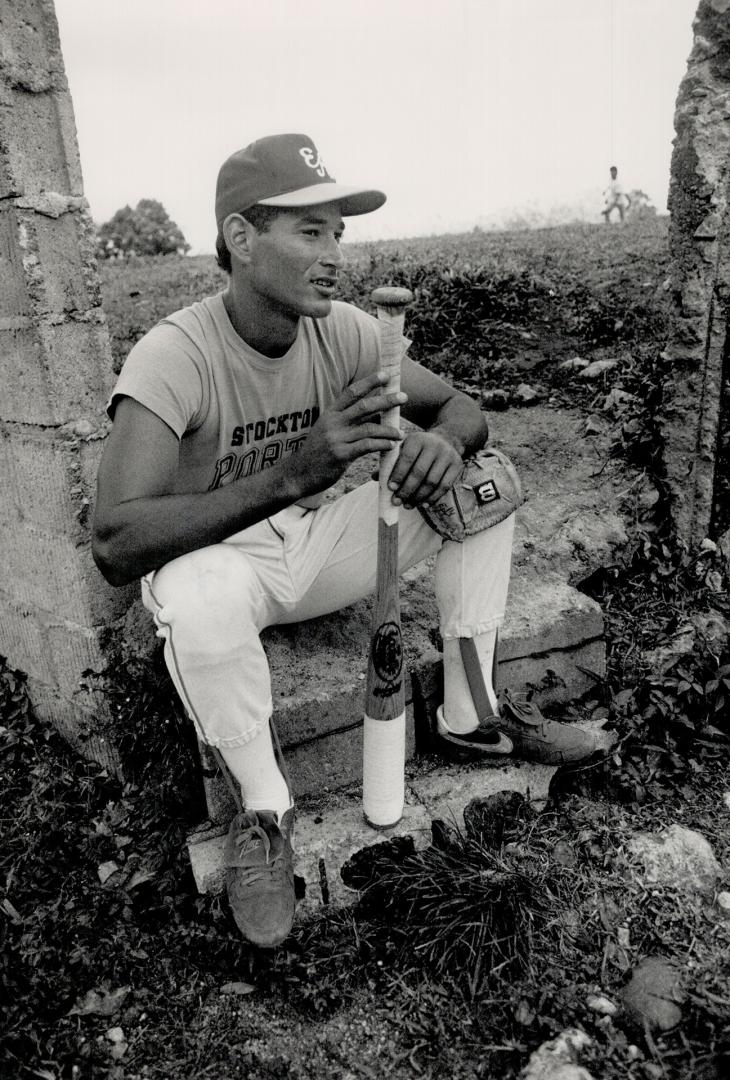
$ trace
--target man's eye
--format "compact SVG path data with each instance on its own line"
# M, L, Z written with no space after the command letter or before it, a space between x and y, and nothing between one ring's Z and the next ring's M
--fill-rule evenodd
M304 234L310 236L315 236L315 237L319 235L319 230L315 228L311 228L313 229L308 229L304 230Z

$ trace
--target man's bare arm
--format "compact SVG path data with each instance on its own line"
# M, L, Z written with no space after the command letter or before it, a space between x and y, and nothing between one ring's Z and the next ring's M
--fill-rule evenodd
M218 542L307 496L322 491L338 480L351 461L364 454L379 451L401 437L400 433L379 423L379 414L394 404L402 404L404 398L383 393L384 375L379 372L352 385L317 421L300 451L258 474L233 482L214 491L173 495L179 462L179 442L173 431L153 413L130 398L122 398L117 407L114 424L99 469L92 541L93 556L105 578L113 585L123 585L185 553Z

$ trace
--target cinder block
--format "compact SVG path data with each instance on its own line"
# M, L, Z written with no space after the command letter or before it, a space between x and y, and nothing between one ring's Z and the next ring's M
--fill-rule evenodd
M603 617L599 604L558 577L541 576L537 578L527 571L514 576L510 584L504 627L500 632L499 656L501 662L516 658L568 648L603 635Z
M21 605L52 611L61 619L85 626L97 626L123 614L126 596L107 584L94 564L88 539L80 545L60 530L53 534L41 530L33 524L0 518L0 546L3 550L3 590Z
M73 696L85 696L86 692L81 690L80 684L83 671L90 670L97 672L103 671L106 665L106 658L102 649L97 631L79 626L70 625L60 620L50 621L47 629L48 639L52 652L53 665L55 672L54 684L62 695Z
M57 315L72 312L86 312L90 308L101 308L101 289L94 257L93 225L87 213L81 210L70 210L54 218L28 209L10 210L4 212L16 229L16 238L10 238L22 255L21 265L25 276L28 301L34 315Z
M100 693L81 692L72 698L62 694L55 688L33 676L29 676L27 683L30 701L37 716L53 725L70 747L86 759L97 762L109 770L110 774L122 777L122 768L118 752L114 742L113 721L106 701Z
M2 4L1 22L3 41L3 51L0 63L0 75L9 86L23 87L36 92L65 86L64 72L58 28L54 6L51 0L12 0Z
M3 197L34 195L48 190L64 195L82 195L83 189L81 170L70 95L66 91L41 93L28 92L20 88L8 88L7 83L0 91L0 156Z
M0 327L0 383L4 387L0 398L0 420L23 424L58 425L73 421L83 416L96 416L111 392L113 384L108 333L100 311L92 313L85 320L42 321L36 326L29 324L4 328Z
M83 627L70 625L62 621L49 619L47 633L55 676L54 684L62 695L72 697L84 696L85 692L81 689L82 674L87 670L101 672L105 668L106 659L101 649L97 632Z
M0 593L0 608L4 615L0 623L0 653L6 656L12 665L23 670L45 684L54 687L61 697L66 696L70 702L79 695L82 672L87 669L101 672L106 665L106 658L101 646L99 633L96 629L76 624L40 607L21 603L4 589Z
M2 584L3 590L0 594L0 607L2 614L0 621L0 653L6 657L12 666L20 669L47 685L53 685L55 681L55 670L53 665L49 640L44 620L39 620L34 611L12 599L5 590L7 582L3 580Z
M578 699L596 687L597 681L604 677L606 670L606 647L604 639L594 639L571 648L515 658L500 664L499 677L500 686L511 688L517 693L532 691L535 699L541 706L558 704Z
M53 428L9 426L0 422L0 503L4 508L7 520L31 525L51 535L62 533L73 543L88 540L88 522L95 493L95 478L103 447L103 438L87 440L61 435Z
M280 738L283 746L290 747L350 728L362 719L365 694L365 680L357 679L357 672L344 666L339 668L342 685L321 693L316 693L316 675L302 687L302 693L295 696L275 698L274 713ZM412 695L410 677L406 672L404 690L406 702L410 702Z
M442 820L460 830L464 829L463 810L472 798L487 797L500 791L517 791L539 806L544 805L547 798L550 781L557 767L527 762L498 762L477 766L443 764L434 773L412 779L409 784L428 812L430 818Z
M0 278L2 282L0 293L0 319L13 320L27 315L31 309L22 257L22 252L18 244L18 224L17 213L11 204L0 210Z
M362 721L351 727L284 750L291 777L293 789L297 796L317 795L338 790L362 782ZM406 707L406 760L411 760L415 751L415 736L412 704Z
M424 807L415 800L407 800L401 821L391 829L381 831L372 829L364 822L360 792L339 795L314 811L298 811L294 828L293 843L295 859L295 873L305 881L305 895L297 910L298 918L304 917L326 906L343 907L357 900L357 892L344 886L341 875L342 868L358 851L398 837L411 836L418 851L427 846L431 839L430 819ZM225 825L196 831L188 837L188 849L195 881L199 892L216 894L224 889L223 853L226 833Z

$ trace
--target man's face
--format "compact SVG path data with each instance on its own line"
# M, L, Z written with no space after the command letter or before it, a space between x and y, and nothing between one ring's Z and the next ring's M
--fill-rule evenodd
M249 284L265 307L288 317L297 316L324 317L330 313L332 298L336 290L338 272L344 263L340 242L344 229L339 203L328 203L277 214L267 230L255 233L250 243Z

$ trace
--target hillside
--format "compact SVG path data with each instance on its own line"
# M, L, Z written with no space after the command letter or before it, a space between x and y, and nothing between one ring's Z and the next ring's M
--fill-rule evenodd
M344 246L348 264L343 275L340 296L368 309L370 290L380 284L402 284L412 289L416 298L407 318L414 356L433 367L484 387L520 379L520 371L539 377L548 375L554 362L579 352L624 348L663 340L669 301L668 285L667 218L651 218L619 227L579 225L515 232L483 232ZM104 306L110 328L115 366L119 367L134 342L160 318L182 306L222 288L226 280L211 257L168 257L157 259L136 259L102 266Z

